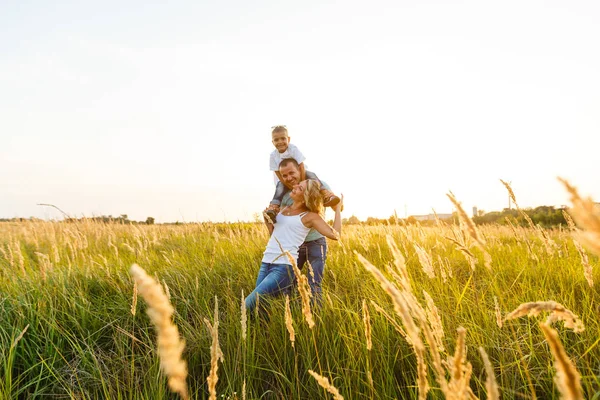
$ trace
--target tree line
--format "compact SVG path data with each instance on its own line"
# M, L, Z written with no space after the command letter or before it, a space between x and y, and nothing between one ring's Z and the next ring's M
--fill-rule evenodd
M554 206L540 206L535 208L529 208L520 210L530 217L534 224L544 227L553 227L567 224L563 213L567 209L564 207L555 208ZM477 225L488 224L495 224L506 225L509 223L519 226L528 226L528 223L519 210L506 208L501 211L485 212L480 210L477 216L471 218ZM368 217L365 221L361 221L354 215L341 221L346 225L378 225L385 224L390 225L401 224L412 225L418 223L423 226L432 226L436 225L435 219L423 220L419 220L414 216L410 216L406 218L399 218L394 215L383 219L372 217ZM440 218L440 221L452 224L458 224L458 216L455 211L450 218Z

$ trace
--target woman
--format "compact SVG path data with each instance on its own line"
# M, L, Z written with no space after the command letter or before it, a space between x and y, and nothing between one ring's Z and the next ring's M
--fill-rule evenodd
M291 262L281 249L290 253L295 260L298 256L298 248L304 241L310 229L314 229L323 235L337 241L341 232L341 215L342 201L335 206L335 216L333 228L324 221L320 214L323 208L323 203L319 182L314 180L305 180L294 186L290 194L293 204L282 209L278 215L276 224L268 224L271 236L266 248L259 271L255 288L245 300L246 309L252 311L256 306L258 296L276 295L293 285L294 275Z

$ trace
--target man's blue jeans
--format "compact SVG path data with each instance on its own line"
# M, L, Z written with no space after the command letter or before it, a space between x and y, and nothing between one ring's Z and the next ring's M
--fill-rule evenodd
M294 274L291 265L283 264L266 263L262 262L260 267L255 288L245 299L245 305L248 311L252 312L255 308L258 301L262 302L265 295L274 296L287 291L291 288L294 281ZM261 299L257 300L259 295Z
M325 237L320 238L312 241L302 243L299 249L299 254L297 262L300 269L302 269L308 259L314 274L314 279L309 270L306 271L312 294L312 303L315 304L320 305L322 298L322 283L324 268L327 256L327 243Z

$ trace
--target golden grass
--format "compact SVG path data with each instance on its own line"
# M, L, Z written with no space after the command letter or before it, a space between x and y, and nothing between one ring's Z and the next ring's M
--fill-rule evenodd
M483 360L487 375L486 382L487 400L499 400L500 398L498 385L496 380L493 367L486 352L483 347L479 347L479 351L481 356Z
M184 400L189 398L186 384L187 368L186 362L182 358L182 353L185 346L184 342L180 340L178 330L171 320L174 310L167 297L162 290L162 286L146 273L142 268L135 264L130 267L130 272L138 286L139 293L148 305L147 313L155 327L157 332L157 341L158 351L162 371L167 375L169 387L173 392L178 393Z
M555 361L556 375L555 380L558 389L561 394L561 398L567 400L581 400L584 398L580 380L580 375L575 366L567 355L556 331L548 324L540 322L540 326L553 354Z
M245 305L245 301L244 292L242 289L241 296L241 304L240 308L241 314L240 322L241 324L242 340L245 341L247 336L247 309Z
M130 311L133 316L137 315L136 314L137 305L138 293L138 289L137 282L134 282L133 289L132 299L132 303Z
M292 348L295 348L295 331L293 325L293 319L291 313L289 296L287 294L285 297L285 324L289 334L289 339L292 345Z
M600 256L600 212L594 202L590 197L584 198L580 196L576 188L570 184L566 179L558 178L560 182L564 185L570 196L570 200L574 207L569 210L576 223L582 227L583 231L577 233L577 239L596 255Z
M368 308L366 301L366 299L363 299L362 304L363 319L364 327L364 332L366 340L366 346L368 351L372 350L372 339L371 337L372 333L370 316Z
M473 239L476 246L480 248L484 255L484 264L487 269L491 271L491 265L492 259L486 247L486 242L473 221L467 214L462 207L461 203L457 200L451 191L447 196L455 206L457 210L459 218L461 222L461 226L465 228L466 233ZM467 246L462 246L465 248Z
M215 295L214 320L212 324L207 319L203 319L209 328L212 339L212 343L210 351L211 355L211 365L210 372L207 378L207 381L209 389L209 400L216 400L217 397L216 386L219 379L218 374L218 361L223 362L224 356L219 344L218 329L219 324L218 309L218 299Z
M328 378L322 376L315 372L311 370L308 370L309 374L313 376L320 386L321 386L334 396L334 400L344 400L343 396L341 396L341 395L336 387L329 383L329 382Z
M361 335L360 330L364 329L365 338L369 352L359 351L353 353L358 355L365 369L357 372L369 380L369 387L365 382L362 389L371 387L371 398L377 398L382 386L381 371L377 362L382 362L378 352L388 350L384 346L396 332L404 337L413 350L417 365L409 365L411 375L416 373L416 382L409 383L410 390L417 390L420 399L444 397L450 399L475 398L469 386L482 392L484 375L487 398L494 399L499 397L500 388L495 380L494 369L480 344L490 349L493 344L486 343L482 336L496 337L495 323L501 328L505 322L525 315L530 316L546 312L550 313L546 322L547 330L556 333L549 325L557 321L564 321L565 327L572 329L576 332L582 332L585 328L580 318L560 304L552 301L542 302L524 303L503 319L498 302L498 296L506 305L506 299L502 297L505 286L495 280L502 274L508 273L517 278L532 280L536 277L530 270L542 265L528 259L526 251L530 251L532 256L538 254L544 262L556 264L563 261L555 257L554 260L543 253L545 244L553 248L552 243L560 243L560 248L554 248L553 253L568 257L572 264L578 265L578 260L573 250L566 246L571 243L568 235L562 231L544 231L549 241L542 243L543 235L525 228L512 226L506 227L479 227L479 234L484 237L487 248L499 263L493 274L480 270L472 272L462 258L477 260L478 252L469 247L475 239L467 233L468 223L463 221L464 231L460 231L447 224L437 228L414 226L393 226L368 228L356 227L357 235L346 242L346 247L333 246L328 262L334 267L328 270L327 281L329 293L326 294L328 315L352 315L352 323L357 323L363 326L353 325L354 331ZM65 224L60 230L49 224L40 224L33 227L18 227L22 231L15 235L8 235L8 239L0 244L0 256L6 271L17 272L17 278L21 280L21 273L25 276L35 276L36 283L40 288L50 287L66 277L77 276L91 277L99 274L112 282L118 279L118 270L114 267L128 258L131 260L149 258L144 252L161 254L153 254L154 262L162 263L167 262L178 274L182 265L192 259L183 257L169 249L171 244L164 249L153 249L153 244L161 240L161 236L172 235L171 238L184 239L194 243L197 239L195 228L188 226L176 227L135 227L135 231L130 227L108 227L98 224L83 228ZM557 365L557 383L562 382L561 395L565 398L577 398L582 391L581 386L584 381L587 390L590 386L591 371L589 358L596 343L587 343L588 338L580 335L572 353L584 376L582 380L563 348L561 354L556 345L551 343L552 334L544 332L553 352ZM246 398L246 380L248 376L249 397L253 397L261 387L254 379L261 374L244 366L242 376L242 369L229 368L227 364L218 365L218 360L222 362L224 357L220 347L218 331L218 303L215 298L215 309L214 324L206 321L212 337L211 352L211 371L207 380L211 399L216 398L217 383L219 379L217 372L223 375L221 379L234 379L235 383L222 382L224 397L227 397L227 391L242 386L241 398ZM384 305L382 299L372 292L380 290L371 283L358 286L356 293L345 298L351 300L343 303L341 308L339 298L347 294L334 291L344 286L347 272L349 279L360 281L363 277L357 278L354 270L348 271L345 264L355 265L348 257L351 241L364 247L369 256L382 262L381 270L375 267L361 255L357 254L358 259L390 298L395 312L387 313L378 303ZM285 321L284 335L279 343L284 345L287 340L286 329L294 351L290 353L299 360L306 356L304 330L294 331L289 302L290 298L285 297L285 314L273 318L270 323L279 323L280 319ZM222 257L226 259L231 253L227 246L238 233L232 227L219 231L213 228L207 228L209 241L202 244L213 257ZM469 312L464 311L471 304L480 305L482 309L480 321L466 319L467 324L478 322L483 330L469 330L468 341L465 329L457 330L456 345L453 355L449 357L445 350L452 346L451 338L444 335L444 329L440 315L444 317L447 329L455 328ZM241 349L231 347L243 342L240 354L250 355L252 349L247 353L247 321L245 313L244 294L243 290L240 305L241 317L239 321L233 318L236 332L241 322L242 329L242 342L235 333L235 339L224 343L223 347L230 355ZM327 320L323 317L323 325L311 332L315 350L320 358L318 368L322 365L332 368L331 360L325 357L329 350L321 346L322 331L338 324L344 329L347 321ZM164 306L167 310L168 318L162 318L172 324L173 309L169 302L167 281L171 287L174 300L181 289L181 283L185 283L185 279L162 281L149 277L158 288L168 306ZM144 298L140 283L136 280L134 284L132 297L127 297L131 286L125 286L123 299L119 299L127 312L130 299L132 316L136 314L138 293ZM479 350L485 367L485 374L480 370L474 370L467 358L467 349L473 342ZM429 258L433 277L427 277L419 271L423 264L418 251L414 245L416 239L418 245ZM594 255L584 259L585 250L575 244L584 265L584 276L592 278L591 264L597 260ZM498 360L497 370L499 382L506 382L511 376L506 364L500 363L504 356L493 353ZM310 267L307 274L303 274L293 264L295 275L304 278L305 299L310 313L310 290L307 279L311 279ZM513 261L517 259L524 263L522 273L516 274L511 270L504 269L505 265L499 260ZM195 280L196 290L206 283L195 270L190 272L194 277L188 280L189 288L193 290ZM524 342L519 339L520 345L525 347L527 352L536 350L536 339L528 336ZM590 332L585 332L588 337L596 329L595 321L590 320L589 314L581 311ZM228 311L233 303L236 309L240 289L238 285L232 298L225 298ZM519 281L512 281L515 289L510 291L510 295L519 295L519 290L526 290ZM502 388L504 396L518 395L525 396L526 390L518 393L510 391L515 387ZM169 376L162 364L165 353L159 340L158 353L161 358L161 368ZM447 234L455 238L447 237L462 254L454 253L455 249L442 239ZM249 368L261 368L263 364L252 364L251 357L245 357L244 362L249 362ZM396 330L377 331L386 321ZM362 341L351 337L345 331L343 337L361 346ZM493 297L495 311L486 309L485 303ZM380 248L382 237L387 241L390 254ZM354 318L362 302L362 322ZM374 342L378 351L372 352L373 339L382 337L387 340ZM592 300L593 292L583 293L583 300ZM518 369L520 374L528 375L527 364ZM122 237L115 235L116 229L123 229L127 236ZM364 393L353 393L351 389L345 389L352 398L355 394L369 397ZM282 375L286 381L293 382L293 374ZM207 270L215 268L212 262L207 261ZM349 375L341 375L344 381L355 372L345 372ZM415 276L415 281L411 284L409 272ZM134 325L143 322L138 318L134 318ZM384 318L380 318L375 314L371 314L374 309ZM340 372L332 369L330 373L339 376ZM176 340L179 341L179 333L175 326ZM221 339L232 335L222 332ZM483 287L490 290L484 293L478 290ZM303 309L304 319L310 324L306 316L307 312ZM513 337L504 334L506 330L497 337ZM392 234L400 236L400 239L393 240ZM567 360L573 367L574 371L568 368ZM221 327L226 326L233 327L224 321ZM255 347L253 334L250 344ZM535 373L535 379L540 379L539 373ZM177 391L173 387L169 381L170 390ZM539 359L535 366L539 372ZM127 251L127 246L133 246L131 251ZM388 394L397 389L387 389ZM288 394L284 389L279 395ZM503 258L496 258L496 254L501 254ZM419 297L413 293L413 285ZM528 348L528 340L534 344ZM57 242L48 241L48 236ZM472 314L477 314L480 310L474 310ZM559 371L559 360L561 360L561 371ZM24 336L24 330L17 340ZM131 333L131 337L141 344ZM303 389L298 389L298 393L303 393ZM573 308L578 312L582 308ZM232 398L238 398L235 392ZM451 277L454 269L455 278ZM121 328L117 327L118 332L122 332ZM376 238L380 241L374 245ZM183 351L183 340L180 344ZM182 382L185 386L185 375ZM150 301L146 300L150 309ZM590 268L585 267L586 261ZM321 369L313 368L322 373ZM359 303L352 303L353 299ZM245 258L240 265L246 262ZM435 265L431 260L436 260ZM442 313L436 307L439 306ZM471 376L475 382L471 382ZM181 396L187 396L187 392Z
M543 312L548 312L550 313L546 322L549 325L556 321L563 321L565 327L571 329L577 333L584 331L584 325L580 318L561 304L554 301L539 301L537 302L530 302L521 304L513 311L506 315L505 320L510 320L518 318L522 316L536 316Z
M306 322L311 330L315 325L310 302L312 295L310 287L307 276L303 274L298 267L296 261L292 255L287 251L285 251L285 254L292 265L297 281L298 285L298 289L301 297L302 303L302 312Z

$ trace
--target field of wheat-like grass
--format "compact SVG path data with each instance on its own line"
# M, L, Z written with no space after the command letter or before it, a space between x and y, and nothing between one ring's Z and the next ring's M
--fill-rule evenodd
M598 398L600 391L600 296L594 283L598 281L598 256L587 252L572 227L548 230L533 226L471 226L467 216L458 226L439 222L434 228L415 225L345 226L341 242L329 242L322 306L309 309L315 326L307 324L307 309L298 291L268 302L269 316L245 315L242 300L253 288L268 230L260 224L121 225L90 222L28 222L0 224L0 398L149 399L163 398L290 399L435 399L502 398L507 399Z

